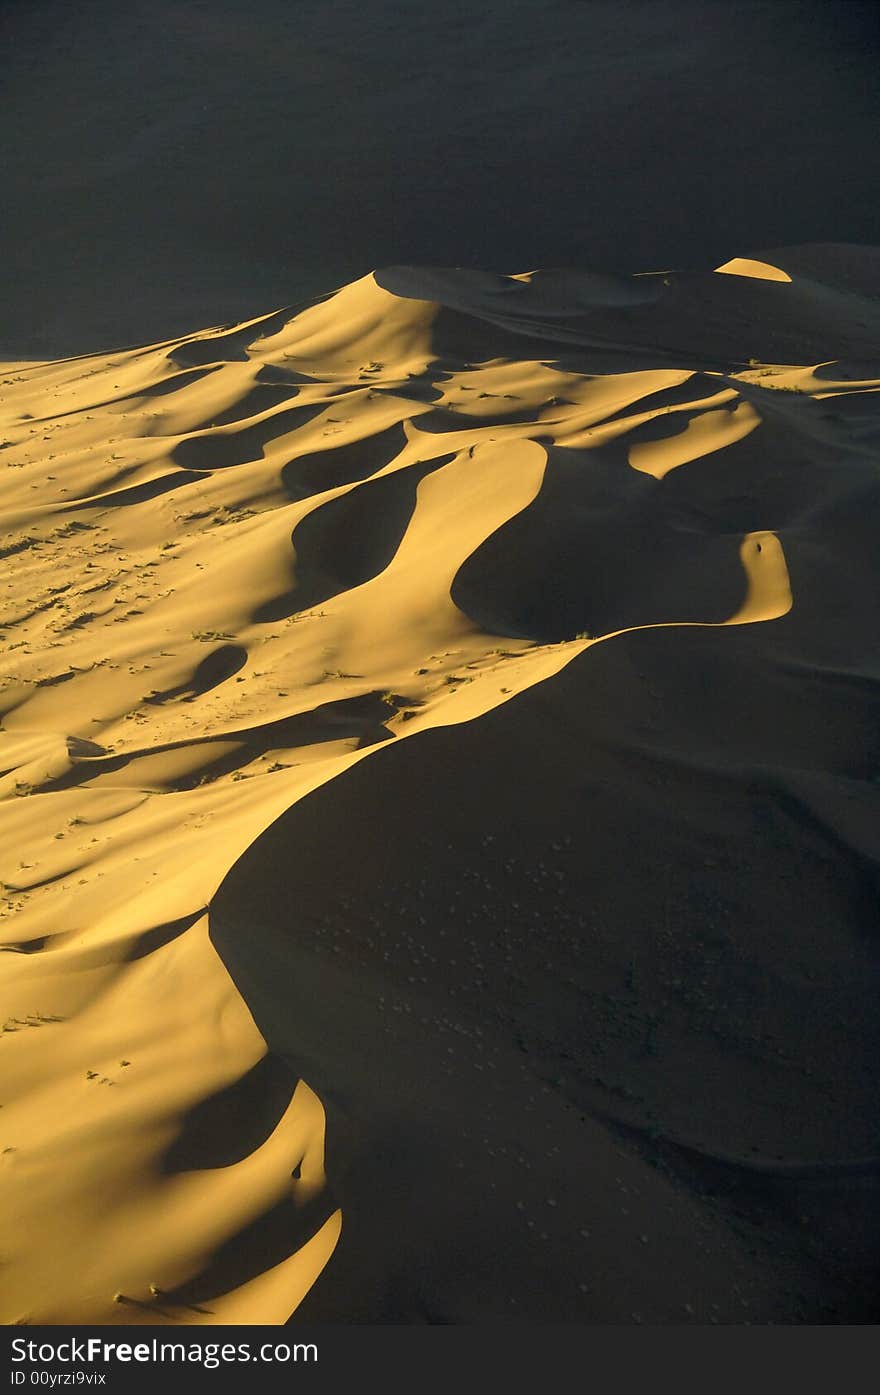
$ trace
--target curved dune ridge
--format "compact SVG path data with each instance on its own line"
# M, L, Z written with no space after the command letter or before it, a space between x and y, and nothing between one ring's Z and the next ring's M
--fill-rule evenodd
M640 904L620 889L621 921L586 975L577 941L599 943L586 910L594 893L569 863L553 872L553 914L565 912L565 952L548 911L551 843L584 867L606 835L570 794L602 776L624 806L668 771L691 770L663 810L674 865L691 838L706 866L749 822L732 804L714 831L710 784L783 791L823 875L825 930L838 945L830 971L793 943L764 963L737 926L721 927L736 984L757 981L744 1070L709 1068L721 1100L755 1089L752 1160L863 1159L874 1152L864 1021L847 996L873 979L856 882L877 859L875 770L863 749L875 715L869 633L876 577L864 522L876 497L880 391L875 263L867 251L826 247L731 260L717 274L661 273L625 278L389 268L314 303L143 348L2 369L2 731L2 1029L0 1315L13 1323L278 1323L302 1308L333 1320L471 1321L502 1316L583 1321L700 1321L698 1290L721 1320L740 1321L749 1292L760 1320L819 1303L827 1290L807 1279L793 1299L794 1250L769 1271L750 1240L601 1119L713 1155L742 1157L713 1108L688 1116L685 1061L709 1030L680 995L707 970L689 935L669 930L661 1008L629 1003L650 952L626 940ZM821 1041L850 1084L798 1077L801 1125L789 1159L760 1089L778 1044L765 1018L776 974L785 980L786 1009L811 1021L815 972L842 1021ZM461 1214L395 1158L408 1126L412 1145L461 1178ZM504 889L531 827L541 875L535 923L515 929L527 891ZM599 1036L615 1001L638 1039L647 1086ZM485 873L458 956L444 960L459 885ZM744 926L760 893L741 866L732 871ZM638 706L646 687L679 684L670 712ZM510 1169L544 1190L537 1225ZM459 826L474 840L474 870L449 855ZM823 839L857 879L836 892ZM664 1056L665 1008L676 1002L678 1035ZM649 924L663 897L636 877ZM411 1071L421 1078L420 1106L404 1121ZM462 1077L456 1049L485 1053ZM510 943L492 940L496 918L510 918ZM410 831L381 822L406 808Z

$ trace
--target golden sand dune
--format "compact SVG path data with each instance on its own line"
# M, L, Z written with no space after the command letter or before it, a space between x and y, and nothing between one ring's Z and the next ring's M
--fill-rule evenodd
M870 253L801 250L727 262L720 275L663 273L629 278L389 269L306 307L110 355L2 366L2 777L2 1318L7 1322L281 1323L294 1311L336 1321L768 1321L859 1309L864 1257L846 1179L870 1177L878 1123L873 1083L875 948L866 923L877 858L876 667L871 632L877 582L868 518L877 501L879 319ZM809 1231L751 1192L766 1177L790 1179ZM809 1188L836 1189L830 1220Z

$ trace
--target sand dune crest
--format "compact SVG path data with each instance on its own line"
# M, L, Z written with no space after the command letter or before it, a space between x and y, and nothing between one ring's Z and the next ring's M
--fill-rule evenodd
M838 501L874 490L880 371L864 372L877 303L863 304L865 323L848 333L839 291L756 260L735 258L718 268L747 299L727 327L717 307L734 306L714 275L617 278L534 272L515 277L397 267L364 278L298 313L282 311L140 349L2 368L3 553L0 790L4 1093L0 1123L5 1243L0 1295L5 1322L282 1322L306 1298L348 1226L327 1154L321 1089L260 1009L254 1017L208 933L216 890L288 810L351 788L441 738L454 753L455 733L541 711L573 663L587 684L596 654L705 637L737 654L735 630L779 626L779 663L842 664L855 620L825 625L826 578L841 550ZM759 297L777 313L780 281L791 286L792 321L780 327L780 362L740 352ZM619 1320L630 1275L625 1261L601 1303L587 1278L561 1301L564 1320ZM799 794L851 848L863 823L808 780ZM869 584L866 546L857 525L847 546L853 594ZM231 1099L241 1148L230 1158L221 1118ZM689 340L705 297L720 296L711 326ZM583 732L569 753L589 777L594 754ZM283 922L298 935L296 890L287 889ZM552 718L579 731L575 698ZM358 851L343 843L332 856L356 867ZM349 1108L333 1094L334 1128ZM560 776L547 768L548 809ZM424 1299L438 1321L447 1299ZM596 1150L612 1146L593 1120ZM327 1032L342 1007L327 1001Z

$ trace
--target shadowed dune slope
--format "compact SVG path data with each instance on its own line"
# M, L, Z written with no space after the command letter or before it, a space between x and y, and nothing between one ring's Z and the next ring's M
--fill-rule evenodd
M876 1243L877 774L876 519L880 372L874 251L824 246L733 258L715 273L615 277L529 272L513 277L393 267L315 302L135 350L0 368L0 713L1 1171L0 1315L19 1323L283 1323L294 1313L345 1322L865 1321L873 1310Z
M615 638L482 720L386 748L291 810L236 865L212 903L212 938L270 1042L315 1086L329 1115L331 1174L347 1218L339 1255L306 1304L321 1319L352 1310L367 1320L454 1322L521 1317L596 1322L686 1322L690 1303L704 1320L818 1321L839 1303L865 1318L872 1302L861 1288L876 1248L877 1099L876 794L864 794L867 764L876 770L876 704L837 676L779 673L769 658L786 639L754 626L733 635L711 630L642 631ZM874 824L873 856L835 819L836 802L855 797L863 834ZM596 1120L625 1124L641 1144L635 1153Z

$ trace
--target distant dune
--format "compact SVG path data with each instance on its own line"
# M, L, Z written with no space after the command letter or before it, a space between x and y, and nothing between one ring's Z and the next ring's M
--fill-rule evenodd
M875 1320L880 1233L876 894L880 835L877 513L880 502L880 249L827 245L759 252L708 272L632 275L385 268L314 302L133 350L0 367L2 938L0 1318L7 1323L283 1323L291 1316L334 1322L799 1323Z

